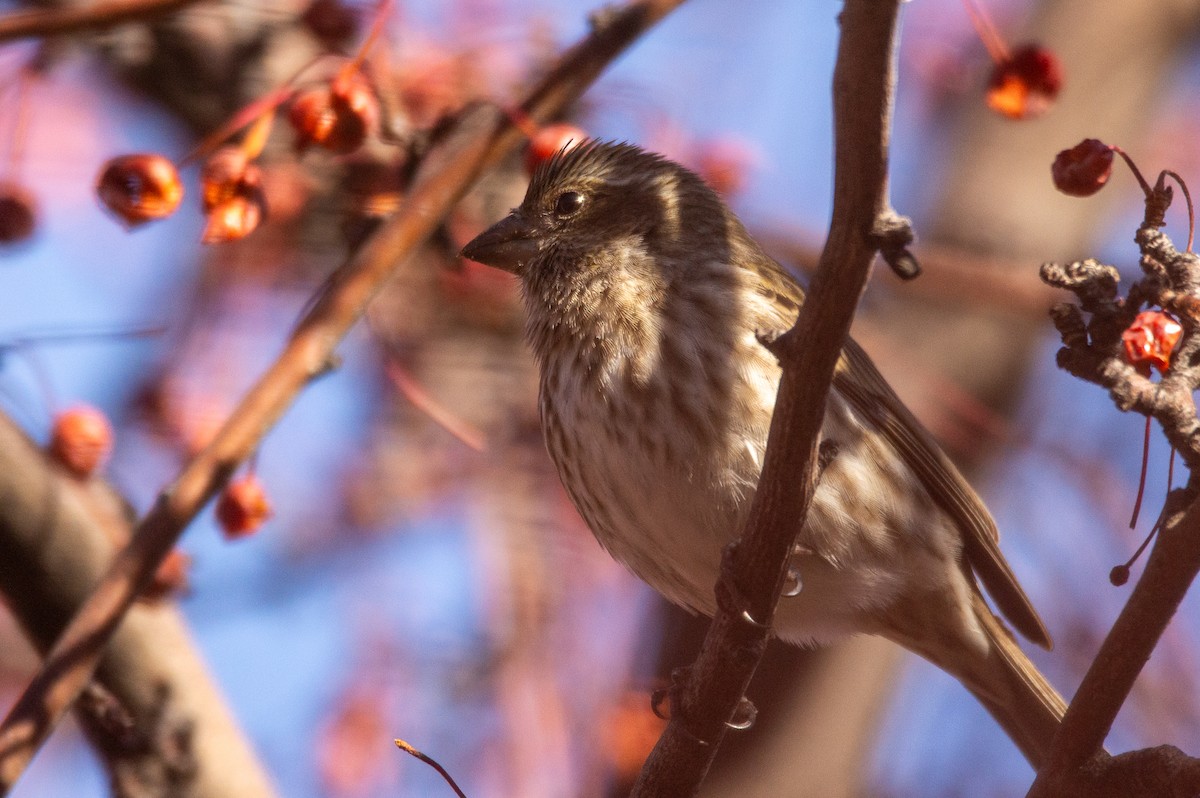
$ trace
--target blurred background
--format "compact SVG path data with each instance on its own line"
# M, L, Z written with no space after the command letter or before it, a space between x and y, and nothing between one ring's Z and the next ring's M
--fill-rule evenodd
M458 259L459 246L520 201L527 176L519 156L485 179L387 289L340 348L341 366L309 387L262 446L254 466L274 513L256 534L230 542L208 511L184 535L172 599L142 609L158 613L177 600L202 658L281 796L450 795L435 770L395 749L397 736L437 759L472 798L624 795L663 725L649 710L649 693L694 657L706 624L667 606L602 553L565 498L540 442L533 363L522 341L520 299L511 277ZM401 0L391 11L368 60L390 134L349 155L294 150L288 125L278 123L260 159L268 219L249 237L205 247L196 165L183 169L184 205L175 216L129 232L101 209L93 190L101 165L118 153L153 150L177 161L203 136L325 52L352 53L369 30L376 6L353 2L210 2L100 33L0 46L0 181L37 211L31 236L0 246L0 406L38 444L47 442L54 414L81 402L101 408L115 427L115 451L103 475L140 515L279 351L310 296L399 200L407 165L437 122L477 98L510 104L564 46L584 35L592 5L574 0ZM1009 47L1036 40L1062 62L1062 94L1037 118L1017 122L990 111L983 98L994 65L960 0L920 0L905 6L893 155L893 204L915 221L924 277L903 285L883 268L873 278L854 332L901 394L962 466L995 514L1006 552L1057 642L1033 658L1069 698L1129 591L1108 584L1108 569L1129 557L1156 516L1167 484L1168 446L1156 432L1150 443L1146 504L1136 532L1128 529L1141 461L1143 419L1118 413L1102 391L1055 369L1056 338L1045 311L1059 298L1036 279L1040 262L1097 256L1132 274L1141 195L1126 171L1095 199L1069 199L1053 190L1048 167L1057 152L1090 136L1123 146L1148 172L1200 173L1195 136L1199 2L988 2L987 10ZM830 80L837 39L837 3L691 1L663 21L602 77L568 119L596 137L634 141L692 166L722 191L761 242L799 275L814 263L829 217L832 160ZM1003 734L954 680L882 641L861 639L818 652L773 648L752 687L760 719L723 749L705 796L1007 796L1024 794L1033 773ZM1197 606L1189 600L1161 643L1108 742L1113 752L1168 742L1197 751ZM38 756L15 796L107 796L112 778L75 725L64 726ZM10 705L37 663L17 621L0 622L0 697ZM327 80L338 62L325 59L300 82ZM1173 209L1167 232L1186 237L1183 211Z

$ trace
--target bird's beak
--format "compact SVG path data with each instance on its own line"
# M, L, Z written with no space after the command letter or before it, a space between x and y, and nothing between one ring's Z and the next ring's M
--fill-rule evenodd
M527 262L539 252L535 228L525 216L518 211L515 211L476 237L463 248L461 254L466 258L516 274L521 274Z

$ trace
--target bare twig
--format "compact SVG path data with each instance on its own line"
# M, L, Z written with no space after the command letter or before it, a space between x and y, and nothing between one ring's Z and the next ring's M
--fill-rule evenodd
M405 369L397 362L393 360L386 364L386 373L398 390L411 404L462 443L477 452L484 452L487 447L484 433L472 424L459 417L431 396L427 390Z
M145 19L178 10L199 0L109 0L84 6L65 6L57 8L16 12L0 18L0 43L24 38L41 37L109 27L128 22Z
M819 436L830 382L874 255L881 246L879 221L891 213L887 201L887 146L892 107L894 45L899 2L847 0L840 15L842 30L834 76L836 166L833 220L812 289L793 329L771 344L784 366L763 471L743 538L727 550L718 587L718 609L700 655L673 692L671 721L635 784L634 796L691 796L698 790L729 724L744 705L744 693L765 648L776 603L786 579L788 554L816 487Z
M283 351L243 399L208 448L195 457L160 495L156 505L141 522L130 545L119 553L107 575L69 625L0 727L0 794L6 794L59 719L87 683L105 645L133 600L150 582L157 567L200 508L221 489L237 466L246 459L310 380L325 371L339 342L406 257L427 238L483 171L513 149L522 137L504 114L490 107L464 114L441 148L431 153L399 211L371 237L332 284L321 294L291 336ZM595 23L591 33L563 56L521 104L523 113L542 122L578 98L600 72L639 36L683 0L640 0L611 11Z
M446 769L434 759L415 748L404 740L396 738L393 743L400 749L433 768L446 782L453 790L458 798L466 798L464 793Z

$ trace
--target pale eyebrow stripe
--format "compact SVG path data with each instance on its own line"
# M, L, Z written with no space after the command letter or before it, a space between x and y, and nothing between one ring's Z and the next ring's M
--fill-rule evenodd
M672 237L678 237L681 233L681 223L679 189L679 180L676 174L665 172L656 177L655 184L659 196L662 202L665 226Z

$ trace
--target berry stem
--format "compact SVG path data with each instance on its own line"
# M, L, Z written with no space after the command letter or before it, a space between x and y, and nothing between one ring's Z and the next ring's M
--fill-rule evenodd
M338 79L343 79L360 68L372 48L381 36L385 22L389 18L392 7L392 0L381 0L375 12L370 30L359 49L350 61L342 67L338 75Z
M294 93L293 85L295 77L284 85L250 103L238 112L223 125L201 140L179 163L181 167L192 161L200 159L209 155L240 130L253 122L258 122L263 116L273 116L274 110L289 99ZM297 73L297 77L311 65L310 63Z
M1142 460L1137 494L1129 526L1131 529L1135 528L1140 511L1143 499L1147 473L1148 461L1148 456L1151 433L1151 417L1147 415L1145 426Z
M260 155L267 142L275 115L275 109L273 106L256 118L253 124L247 132L240 145L248 160L253 160Z
M1008 61L1011 56L1009 49L992 22L986 10L974 0L963 0L963 4L971 20L972 24L993 61L998 64Z
M1149 198L1153 195L1153 191L1132 159L1123 149L1116 145L1110 145L1110 150L1121 156L1134 175L1147 198Z
M1163 170L1162 174L1170 177L1174 179L1181 189L1184 195L1187 208L1188 218L1188 236L1186 250L1187 253L1191 253L1193 249L1195 226L1195 217L1193 203L1189 190L1184 180L1175 172L1171 170Z

